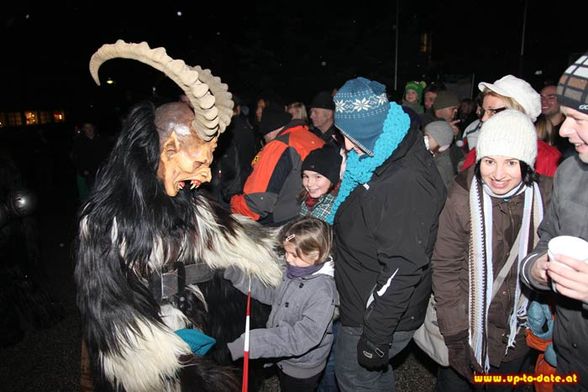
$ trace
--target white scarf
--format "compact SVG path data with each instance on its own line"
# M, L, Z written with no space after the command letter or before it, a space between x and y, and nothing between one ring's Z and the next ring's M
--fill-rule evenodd
M492 242L493 214L491 197L502 198L510 198L524 192L525 196L521 227L519 233L518 257L516 271L517 276L514 302L514 306L509 319L509 338L506 350L514 346L514 340L522 324L526 318L527 298L521 292L519 277L519 263L527 255L529 247L529 230L533 229L534 237L534 246L537 241L537 227L543 218L543 207L541 195L537 183L530 186L520 185L504 195L496 195L485 184L481 193L478 179L474 178L470 188L470 207L471 223L469 261L469 342L474 352L477 361L487 373L490 368L487 345L487 315L494 283L493 268ZM531 213L533 217L533 228L530 227Z

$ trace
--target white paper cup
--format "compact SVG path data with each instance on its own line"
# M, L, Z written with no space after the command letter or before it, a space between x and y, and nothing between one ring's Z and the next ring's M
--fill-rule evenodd
M551 239L548 244L548 257L550 262L558 262L554 255L562 255L572 257L576 259L588 262L588 242L580 238L572 236L559 236ZM555 284L552 281L552 289L556 292Z

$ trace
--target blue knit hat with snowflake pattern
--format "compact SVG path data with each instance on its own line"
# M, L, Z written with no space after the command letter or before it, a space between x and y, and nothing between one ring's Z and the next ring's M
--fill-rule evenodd
M335 104L335 126L349 139L366 153L372 157L375 143L379 136L382 132L389 108L389 102L386 93L386 89L384 85L378 82L361 77L347 81L338 91L334 98Z

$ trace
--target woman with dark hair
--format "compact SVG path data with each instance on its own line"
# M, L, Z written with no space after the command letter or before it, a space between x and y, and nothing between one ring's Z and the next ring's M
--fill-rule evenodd
M439 327L448 349L449 367L439 367L436 391L473 391L473 372L515 374L522 372L531 362L531 352L526 343L524 327L528 300L526 291L519 281L517 260L521 260L537 242L536 232L551 195L551 178L544 178L539 183L533 167L537 154L536 134L533 124L527 116L519 111L509 109L497 114L484 123L478 140L476 165L457 175L440 218L438 235L432 260L433 270L433 286ZM512 385L486 385L492 390L511 390Z

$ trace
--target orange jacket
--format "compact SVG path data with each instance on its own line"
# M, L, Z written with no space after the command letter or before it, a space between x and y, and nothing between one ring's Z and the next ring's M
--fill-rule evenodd
M298 215L299 205L297 198L302 189L301 168L302 162L310 152L323 146L324 141L310 131L307 126L298 121L291 121L278 135L275 139L266 144L253 160L252 165L253 171L246 180L242 194L234 195L231 199L231 212L244 215L265 224L276 224L287 221Z

